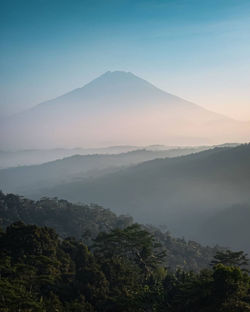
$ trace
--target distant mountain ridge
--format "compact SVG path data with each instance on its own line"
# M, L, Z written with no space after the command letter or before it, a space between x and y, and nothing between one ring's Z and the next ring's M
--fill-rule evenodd
M185 154L185 151L198 151L208 149L212 147L210 146L168 146L160 145L140 146L122 145L120 146L97 147L93 148L83 148L79 147L75 148L63 148L41 149L8 150L0 150L0 169L4 169L12 167L23 166L27 166L41 164L63 158L69 157L75 155L95 155L118 154L125 153L137 150L158 151L168 151L172 150L173 154L177 156L179 150L180 154ZM230 143L230 146L235 145L234 143Z
M136 150L141 148L137 146L109 146L111 147L87 148L79 148L81 147L73 148L64 148L42 149L8 150L0 151L0 169L11 168L9 167L26 166L40 164L47 162L72 156L77 154L79 155L102 154L117 154L131 151ZM154 148L149 147L150 151Z
M206 151L176 158L158 159L152 160L127 168L90 179L84 179L47 188L41 189L38 193L25 192L25 196L36 198L43 196L57 196L75 202L83 201L89 203L94 202L112 210L117 213L130 214L138 222L153 224L165 224L175 235L188 237L197 240L201 239L203 235L197 235L198 228L205 228L201 225L220 212L234 205L250 203L250 143L233 148L228 147L222 148L216 148Z
M4 191L22 194L24 192L31 192L31 190L39 190L43 187L53 186L62 183L74 181L85 178L93 178L99 176L146 161L158 158L173 157L201 151L210 148L205 146L203 147L194 147L180 148L165 150L153 150L141 149L118 154L91 154L83 155L77 154L64 158L48 162L38 165L22 166L5 169L0 170L0 186ZM121 148L114 148L102 151L118 151L123 149Z
M0 170L0 189L9 192L19 193L28 197L37 199L43 196L55 197L55 196L77 202L96 203L110 209L119 214L131 214L137 221L148 224L164 225L176 235L190 238L203 243L216 244L250 252L250 247L248 241L249 234L250 194L250 144L235 146L231 144L197 153L197 149L176 149L164 151L153 151L141 150L115 155L77 155L36 166L27 166ZM164 158L166 157L182 155L179 153L188 153L189 155L172 158Z
M181 145L219 144L228 141L248 141L250 130L250 124L238 122L226 117L209 111L197 105L163 91L157 88L148 82L130 73L119 71L105 73L84 86L52 100L40 104L26 111L9 118L0 124L0 135L1 149L8 147L23 148L47 148L63 146L92 146L115 145L150 145L158 142L169 145Z

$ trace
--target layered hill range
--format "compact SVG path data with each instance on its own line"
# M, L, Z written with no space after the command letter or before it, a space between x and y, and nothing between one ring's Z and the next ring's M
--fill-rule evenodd
M200 152L196 150L144 151L136 151L115 155L78 155L40 165L19 167L0 170L0 188L5 192L14 192L34 199L38 199L44 196L67 199L73 202L96 203L110 209L119 214L129 214L138 222L146 224L163 225L177 236L183 236L203 243L218 244L250 252L249 240L250 230L249 226L250 206L250 143L234 147L228 146L218 147ZM181 154L184 156L174 157Z
M116 71L106 73L82 87L52 100L39 104L33 108L11 117L1 123L0 128L0 148L26 148L88 146L122 145L126 144L141 145L154 144L158 142L169 145L178 145L219 144L226 141L249 141L250 125L247 123L239 122L207 110L197 105L163 91L142 79L129 72Z
M188 154L188 153L200 151L212 148L214 146L194 146L190 147L186 146L179 147L159 145L144 146L133 146L124 145L120 146L115 146L95 148L65 148L43 149L8 150L8 151L0 150L0 170L11 167L35 165L62 159L72 156L77 155L93 156L89 158L95 158L94 156L101 155L111 155L126 154L130 156L129 152L136 151L145 151L145 153L140 153L140 155L148 155L150 151L153 158L157 158L159 154L158 152L162 151L162 155L166 157L173 157ZM231 143L229 144L225 144L222 146L236 146L236 143ZM140 161L150 160L146 157L145 159L141 157ZM155 157L153 156L155 151Z
M36 165L12 167L0 170L0 189L1 189L7 192L13 192L19 194L23 194L27 192L34 192L39 191L45 187L47 188L65 183L74 182L84 179L90 179L99 177L111 172L113 173L120 170L149 160L186 155L208 149L205 145L204 147L187 147L164 150L150 150L146 149L136 150L124 153L114 154L90 154L84 155L78 154L68 157ZM73 150L65 150L70 152ZM0 166L1 164L1 156L0 158Z

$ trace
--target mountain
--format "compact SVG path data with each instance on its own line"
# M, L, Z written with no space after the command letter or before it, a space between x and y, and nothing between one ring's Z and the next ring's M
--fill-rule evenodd
M19 166L19 167L0 170L0 188L7 192L22 193L39 190L45 187L57 185L61 183L76 181L80 179L97 177L109 172L113 172L123 167L126 167L157 158L174 157L208 149L208 147L190 147L188 148L180 148L165 150L137 150L125 153L117 154L105 154L83 155L73 155L73 156L38 165L28 166ZM118 148L102 149L102 152L109 151L119 151L122 149L117 147ZM53 150L50 152L64 153L77 150ZM84 150L79 149L78 152L83 152ZM44 155L51 156L51 154L46 154ZM37 155L39 155L39 151L37 151ZM27 155L28 152L23 154Z
M168 157L178 156L188 154L190 150L190 152L195 152L204 150L212 148L209 146L169 146L161 145L139 146L119 145L121 146L114 146L91 148L65 148L43 149L9 150L0 150L0 169L4 169L12 167L23 166L36 165L64 158L75 155L81 155L114 154L127 153L131 151L140 150L144 149L148 151L168 151L167 156ZM235 146L240 145L236 143L227 143L220 146Z
M43 149L37 149L15 150L0 150L0 169L9 168L9 167L26 166L40 164L47 162L56 160L75 155L103 154L115 154L124 153L135 150L140 149L140 147L134 146L109 146L111 147L89 148L65 148ZM152 150L157 149L156 147L148 147Z
M50 188L45 188L36 193L28 192L24 195L38 198L42 196L56 196L76 202L94 202L119 213L132 215L138 222L160 225L166 225L177 236L183 235L190 238L199 240L201 236L196 234L198 228L217 213L233 205L250 202L250 145L246 144L233 148L228 147L222 148L216 148L206 151L176 158L158 159L150 161L101 176L63 184Z
M235 121L226 117L209 111L197 105L165 92L157 88L148 82L128 72L115 71L106 73L84 86L52 100L39 104L31 109L11 117L2 122L0 128L0 135L1 149L8 148L47 148L79 146L130 145L149 145L158 142L169 145L219 144L228 141L248 141L250 129L249 124Z

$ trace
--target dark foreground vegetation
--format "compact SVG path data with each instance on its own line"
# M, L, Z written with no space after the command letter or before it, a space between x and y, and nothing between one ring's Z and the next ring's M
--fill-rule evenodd
M164 232L154 227L135 224L130 216L117 216L109 210L95 205L76 205L64 200L44 198L36 202L13 194L6 195L0 192L0 271L0 312L52 312L56 311L89 312L95 311L106 312L149 312L153 311L186 312L240 312L250 311L250 279L248 273L248 260L244 252L233 252L220 248L204 247L193 241L173 238L168 232Z
M149 232L134 224L124 229L114 229L107 233L102 232L96 238L90 251L86 245L73 238L60 239L54 230L46 227L38 227L34 225L26 225L19 221L7 227L6 231L0 232L0 311L5 312L76 311L98 311L137 312L144 311L197 312L240 312L250 311L250 279L248 274L240 267L245 265L247 261L246 256L241 252L218 252L209 268L196 273L179 270L172 272L168 271L163 265L166 255Z

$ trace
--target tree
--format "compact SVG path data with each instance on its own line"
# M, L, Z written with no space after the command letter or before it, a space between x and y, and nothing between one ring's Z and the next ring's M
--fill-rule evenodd
M134 224L124 229L116 229L112 230L108 233L100 233L95 240L93 245L96 256L101 255L105 257L123 257L127 259L139 267L145 272L149 273L160 264L162 263L166 255L164 250L163 252L161 248L160 249L161 245L155 241L154 237L148 231L144 230L139 224Z
M247 258L247 254L242 251L234 252L230 250L225 250L227 251L218 251L211 262L211 263L212 266L216 266L218 264L222 264L226 266L234 266L242 268L243 266L243 270L248 271L246 267L247 266L249 265L249 259Z
M248 275L242 271L239 267L233 266L225 266L222 264L217 264L213 269L213 290L211 299L215 302L215 307L220 307L219 311L224 312L245 312L250 311L250 296L249 292L250 288L250 280Z
M123 312L146 311L148 305L152 305L152 298L154 302L159 287L152 280L165 275L161 272L156 272L165 257L165 252L162 251L159 244L155 241L152 235L137 224L135 224L124 229L116 229L112 230L108 233L100 233L95 240L93 248L96 257L101 265L102 270L105 274L110 284L110 301L105 311L118 311Z

